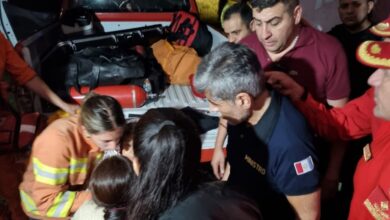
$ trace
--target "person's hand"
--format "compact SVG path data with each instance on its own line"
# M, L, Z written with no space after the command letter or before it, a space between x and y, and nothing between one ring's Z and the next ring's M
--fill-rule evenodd
M223 178L225 171L225 156L222 147L215 147L212 159L211 164L215 177L219 180Z
M291 77L284 73L279 71L267 71L266 73L265 71L266 82L270 84L272 87L283 95L287 96L292 100L297 100L301 98L305 92L305 89L300 85L293 79Z
M61 109L66 112L70 114L76 114L78 109L81 107L78 105L73 104L65 103Z

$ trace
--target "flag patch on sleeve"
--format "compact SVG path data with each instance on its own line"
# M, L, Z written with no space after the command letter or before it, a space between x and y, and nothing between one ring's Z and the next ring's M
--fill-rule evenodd
M297 175L302 175L311 171L314 169L314 164L311 156L308 157L300 161L294 163L294 167Z

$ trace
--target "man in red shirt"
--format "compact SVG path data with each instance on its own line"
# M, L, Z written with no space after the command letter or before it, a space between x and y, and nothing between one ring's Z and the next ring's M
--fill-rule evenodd
M360 160L357 166L354 177L354 192L350 208L349 219L388 219L390 215L389 204L390 198L390 85L390 17L370 29L376 35L386 38L383 42L375 41L366 41L361 44L357 51L357 59L364 64L378 69L372 74L368 80L368 84L372 87L363 95L353 100L342 108L334 108L330 110L323 105L313 99L312 95L307 95L304 88L288 77L284 74L276 73L269 73L268 82L281 92L290 97L320 135L333 139L340 139L349 140L359 138L372 133L372 142L363 148L363 156Z

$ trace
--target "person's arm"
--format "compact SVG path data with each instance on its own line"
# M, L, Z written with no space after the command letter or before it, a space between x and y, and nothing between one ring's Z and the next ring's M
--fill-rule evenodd
M76 113L76 111L79 107L78 105L66 103L60 98L49 88L45 82L41 80L39 76L35 76L34 78L28 81L25 85L28 88L42 98L48 101L66 112L72 114Z
M348 102L348 98L340 98L342 99L335 100L331 100L327 99L328 106L329 105L333 107L336 107L341 108Z
M89 200L85 202L84 202L82 206L75 212L71 219L72 220L76 220L95 219L104 219L104 207L98 206L93 200Z
M223 150L223 146L227 135L227 120L220 118L215 145L212 159L211 163L212 169L213 167L213 172L217 179L222 179L224 175L225 171L225 155Z
M18 84L24 85L43 98L52 103L63 110L69 113L73 113L77 110L78 106L66 103L62 100L39 78L34 70L22 59L9 42L1 33L0 36L0 45L5 52L5 57L2 59L5 59L5 69Z
M305 115L310 123L318 134L324 137L327 137L331 140L339 140L337 139L348 140L355 139L366 136L371 133L371 130L374 105L374 93L373 89L369 89L365 94L358 98L353 100L342 108L336 108L328 109L322 104L315 100L309 94L308 99L295 102L295 104L300 111Z
M351 90L351 84L349 76L350 76L348 67L348 63L346 55L342 46L338 40L330 37L329 42L324 43L324 46L328 46L332 49L325 50L325 53L323 55L324 63L323 70L326 77L323 82L326 101L329 106L342 108L348 101Z
M303 195L291 196L286 196L289 202L293 208L296 213L297 217L297 219L304 220L313 220L320 219L320 200L321 194L320 190L315 191L315 192Z
M346 140L359 138L371 133L371 119L373 116L372 112L374 108L374 98L373 89L368 90L364 95L347 103L343 108L335 108L329 109L323 104L315 100L307 91L307 90L296 82L291 77L281 72L274 71L266 73L267 82L272 85L273 88L277 90L282 94L287 96L292 100L294 104L304 115L310 124L319 135L330 139L337 140L341 139Z

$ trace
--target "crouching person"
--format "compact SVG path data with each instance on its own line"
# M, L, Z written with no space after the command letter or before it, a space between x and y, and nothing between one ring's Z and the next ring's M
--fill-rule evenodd
M22 206L26 214L30 217L39 219L56 218L67 218L77 210L83 202L91 198L90 192L86 191L87 183L89 177L98 160L102 157L104 151L117 149L122 135L125 124L125 119L120 105L113 97L98 95L90 95L82 105L80 114L67 118L60 119L50 124L34 141L29 163L20 186L20 193Z

